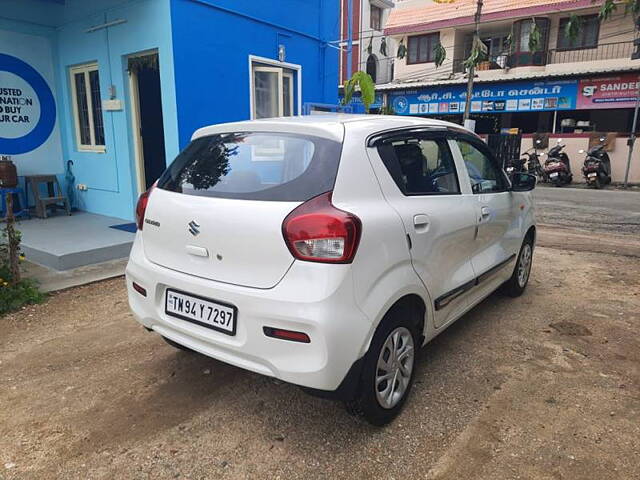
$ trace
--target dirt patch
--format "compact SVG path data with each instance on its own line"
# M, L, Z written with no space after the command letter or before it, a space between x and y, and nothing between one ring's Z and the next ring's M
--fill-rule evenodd
M531 282L525 294L514 301L495 293L422 350L413 394L400 418L386 429L375 429L347 415L339 404L305 395L297 388L197 355L177 351L135 323L129 314L121 278L53 294L46 304L34 306L0 319L0 479L224 478L340 478L525 479L640 479L640 340L637 333L640 322L640 287L632 274L625 277L625 287L620 289L619 272L640 272L640 258L537 247ZM585 292L598 291L599 301L585 304ZM568 332L591 331L591 335L565 335L561 330L571 323Z
M548 325L557 331L562 335L573 336L588 336L592 335L592 331L583 325L577 323L566 321L561 321L563 322L552 323Z

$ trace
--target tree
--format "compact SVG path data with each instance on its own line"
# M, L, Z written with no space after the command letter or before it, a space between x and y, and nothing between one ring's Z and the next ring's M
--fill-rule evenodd
M369 74L363 71L357 71L352 76L344 85L344 96L342 104L346 105L350 103L357 87L360 91L361 99L367 113L369 113L370 105L374 103L375 99L375 83Z

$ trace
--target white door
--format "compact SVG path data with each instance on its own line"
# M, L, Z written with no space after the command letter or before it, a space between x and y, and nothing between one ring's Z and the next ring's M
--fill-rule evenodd
M455 162L445 134L413 134L385 140L376 148L380 161L374 162L386 199L402 219L405 229L413 267L427 288L433 304L435 326L439 327L456 317L467 305L467 293L474 285L475 275L470 261L475 231L475 213L473 207L473 198L469 195L462 195Z
M459 138L454 142L457 148L456 155L460 155L466 167L471 188L477 225L477 229L473 245L472 264L478 278L478 284L493 278L494 282L499 283L510 275L515 257L518 252L520 239L520 228L517 222L520 217L516 212L517 207L513 193L509 191L509 184L498 162L485 144L479 140L471 138Z

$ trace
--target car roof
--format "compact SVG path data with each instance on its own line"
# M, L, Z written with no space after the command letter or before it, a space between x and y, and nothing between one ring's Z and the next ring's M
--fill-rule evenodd
M338 141L343 141L345 127L355 127L370 134L406 127L433 127L463 129L460 125L444 121L419 117L387 115L354 114L332 113L322 113L310 115L251 120L213 125L200 128L193 134L192 139L215 134L242 131L286 132L313 135L331 139Z

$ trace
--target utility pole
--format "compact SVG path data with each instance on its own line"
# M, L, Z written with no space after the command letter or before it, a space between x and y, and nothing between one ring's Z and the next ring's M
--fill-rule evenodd
M625 190L628 186L628 179L630 170L630 166L636 138L637 124L640 105L640 78L639 76L637 85L636 102L634 112L634 114L630 136L627 142L629 149L623 188L624 186ZM640 16L638 16L635 21L636 33L636 37L634 40L634 46L636 47L636 51L632 53L631 60L640 58L640 38L637 37L637 33L640 29Z
M468 70L468 74L467 93L465 103L465 108L463 114L463 124L467 126L470 116L471 101L473 93L473 86L475 71L475 67L472 63ZM475 26L474 36L472 42L472 51L479 43L479 26L483 4L483 0L477 0L477 7L474 18Z
M629 138L627 142L629 149L627 162L624 180L624 188L626 189L628 186L628 179L630 170L630 166L632 158L636 136L637 125L638 117L640 106L640 80L637 84L638 86L637 95L635 107L631 133Z
M351 77L352 71L352 63L353 33L353 0L347 0L347 31L346 70L346 75L347 79Z

